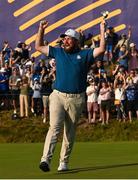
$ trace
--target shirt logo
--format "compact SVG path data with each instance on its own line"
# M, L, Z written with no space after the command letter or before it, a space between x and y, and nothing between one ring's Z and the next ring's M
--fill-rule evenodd
M80 60L81 58L81 56L79 55L77 55L77 59Z

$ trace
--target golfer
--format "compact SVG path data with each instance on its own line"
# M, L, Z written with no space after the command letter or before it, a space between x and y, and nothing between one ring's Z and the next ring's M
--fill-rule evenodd
M48 21L41 21L40 24L37 35L35 45L36 50L39 51L56 60L56 77L53 88L54 87L49 99L50 101L50 126L46 137L44 146L43 153L39 167L42 171L46 172L50 170L50 164L55 148L57 141L58 134L59 134L62 127L64 126L64 130L62 146L61 148L59 164L58 171L64 171L68 170L68 165L69 159L73 146L75 137L76 127L85 102L86 83L87 77L87 70L89 65L93 63L95 58L105 51L105 40L104 36L105 28L105 22L103 21L100 25L100 44L98 48L92 49L80 49L79 38L79 33L73 29L69 29L63 34L60 36L64 39L61 47L53 47L49 45L44 45L43 36L44 38L44 32L48 26Z

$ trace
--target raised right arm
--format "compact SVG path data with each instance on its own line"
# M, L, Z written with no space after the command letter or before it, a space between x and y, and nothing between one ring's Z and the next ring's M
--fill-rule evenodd
M46 28L48 25L48 21L41 21L39 27L38 32L36 38L35 45L35 49L40 52L47 55L49 51L49 46L48 45L44 45L44 39L43 41L44 33L44 32Z

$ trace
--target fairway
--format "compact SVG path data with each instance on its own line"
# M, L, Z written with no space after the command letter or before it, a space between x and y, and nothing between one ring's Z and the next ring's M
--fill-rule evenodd
M17 179L29 178L30 179L72 179L85 178L83 179L90 178L92 179L101 178L109 179L114 178L138 178L138 142L116 142L100 143L84 142L86 143L77 142L74 147L69 166L70 170L66 172L62 173L58 173L57 171L59 155L60 148L60 144L57 145L55 153L52 160L51 167L51 171L47 173L40 171L38 167L43 148L43 144L38 143L26 144L0 144L0 179L12 178Z

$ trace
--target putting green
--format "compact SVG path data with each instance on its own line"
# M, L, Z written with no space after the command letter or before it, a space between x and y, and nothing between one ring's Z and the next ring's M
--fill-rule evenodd
M107 143L77 142L74 147L71 158L70 157L69 171L62 173L58 173L57 171L59 155L61 144L57 145L55 153L52 160L51 167L51 171L47 173L42 172L38 167L39 163L42 153L43 148L43 144L37 143L25 144L0 144L0 179L12 178L15 179L21 179L25 178L32 179L79 179L77 178L85 179L89 178L94 179L100 178L109 179L116 179L120 178L129 179L138 178L138 142L109 142Z

